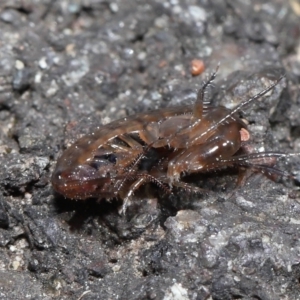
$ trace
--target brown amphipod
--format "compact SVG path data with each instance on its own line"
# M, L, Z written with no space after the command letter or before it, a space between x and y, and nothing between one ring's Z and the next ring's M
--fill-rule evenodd
M52 185L57 192L70 199L85 199L91 197L111 199L118 198L123 200L122 212L125 212L126 207L134 192L142 185L148 182L153 182L166 191L171 192L173 187L178 187L190 190L198 189L183 181L184 177L189 174L214 171L230 167L254 168L262 172L280 175L288 175L272 166L277 158L290 156L290 154L275 152L263 152L251 153L243 152L243 146L249 139L249 133L246 128L246 124L240 119L237 113L241 108L266 94L277 85L281 78L256 95L242 102L238 106L231 110L221 106L214 107L204 100L205 91L208 86L216 77L216 70L198 92L197 99L193 105L165 108L128 117L97 128L96 130L78 140L62 154L58 161L52 177Z

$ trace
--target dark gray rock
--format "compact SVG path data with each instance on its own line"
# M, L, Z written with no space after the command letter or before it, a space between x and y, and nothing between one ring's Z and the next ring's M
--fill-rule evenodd
M21 1L11 0L0 3L0 229L0 299L7 299L237 299L299 299L300 291L300 243L299 157L292 157L277 163L280 168L296 176L296 181L284 179L277 183L260 174L252 174L241 187L235 188L238 172L230 171L201 175L190 180L207 191L202 196L179 191L166 196L152 184L138 195L125 216L117 214L121 201L71 201L53 193L50 178L57 158L63 149L80 136L105 123L138 112L185 103L193 103L202 81L220 63L219 75L206 96L212 98L212 104L232 107L263 89L282 74L287 75L268 96L244 108L241 115L248 120L252 148L261 151L300 152L299 42L300 38L299 12L296 2L266 1L157 1L120 0L110 1ZM189 64L195 58L204 60L206 70L203 75L192 77Z

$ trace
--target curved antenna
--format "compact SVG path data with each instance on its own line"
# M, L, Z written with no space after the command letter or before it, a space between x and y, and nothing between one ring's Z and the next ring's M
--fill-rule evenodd
M208 86L210 86L215 79L220 66L220 62L219 62L215 70L210 76L207 81L205 81L201 88L199 90L197 94L197 98L195 104L194 103L193 115L192 119L197 120L197 124L199 119L200 120L201 120L203 113L204 109L211 103L208 101L204 101L205 97L205 90L206 90Z
M273 166L278 158L284 158L296 156L300 156L300 153L293 153L269 152L258 152L254 153L250 153L236 156L226 159L222 159L218 161L206 166L206 170L209 171L231 167L237 166L255 169L263 173L266 173L270 175L274 174L277 175L294 179L296 179L296 177L285 171L283 171Z
M254 101L258 99L266 94L274 88L285 76L281 75L274 83L270 85L262 91L250 98L242 102L227 114L227 115L211 126L206 130L203 132L196 138L190 143L186 145L189 146L194 143L198 140L202 138L209 133L215 129L220 125L222 124L245 106Z

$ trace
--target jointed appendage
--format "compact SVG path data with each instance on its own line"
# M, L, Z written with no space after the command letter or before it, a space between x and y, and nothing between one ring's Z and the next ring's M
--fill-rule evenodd
M210 101L205 101L205 94L206 90L212 83L215 79L217 75L217 73L219 69L219 63L216 69L211 75L208 79L208 80L204 82L202 86L199 90L197 94L197 98L195 104L194 103L193 115L191 119L191 126L194 122L196 123L201 121L202 117L203 114L209 105L210 103Z

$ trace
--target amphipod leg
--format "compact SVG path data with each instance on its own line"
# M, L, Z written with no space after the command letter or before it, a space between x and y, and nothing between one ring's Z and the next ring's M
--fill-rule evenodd
M121 208L119 212L121 214L125 215L126 211L127 208L130 202L130 200L136 190L142 185L146 182L146 178L144 177L142 177L138 179L131 185L129 190L126 196L123 200L123 203Z
M222 168L228 167L232 167L237 166L256 170L264 174L269 175L274 175L288 177L293 178L293 176L287 172L281 170L275 167L274 166L278 158L282 158L295 156L299 156L299 153L288 154L284 153L276 152L259 152L257 153L252 153L236 156L230 157L232 158L222 159L215 163L206 166L207 170L209 171Z
M207 194L208 192L208 191L202 188L192 185L189 184L185 182L181 181L177 181L173 183L173 186L178 187L176 188L182 189L187 192L189 193L202 194Z
M143 151L143 147L138 141L134 140L131 136L127 135L120 135L119 138L120 139L124 141L126 143L132 148L134 149L138 149L142 151L141 152Z
M128 192L123 200L123 204L120 213L125 214L126 210L127 207L130 202L130 200L136 190L142 185L148 182L152 182L156 184L159 187L166 193L173 193L170 189L167 185L167 184L153 176L146 173L135 173L128 177L127 179L137 178L130 187Z

